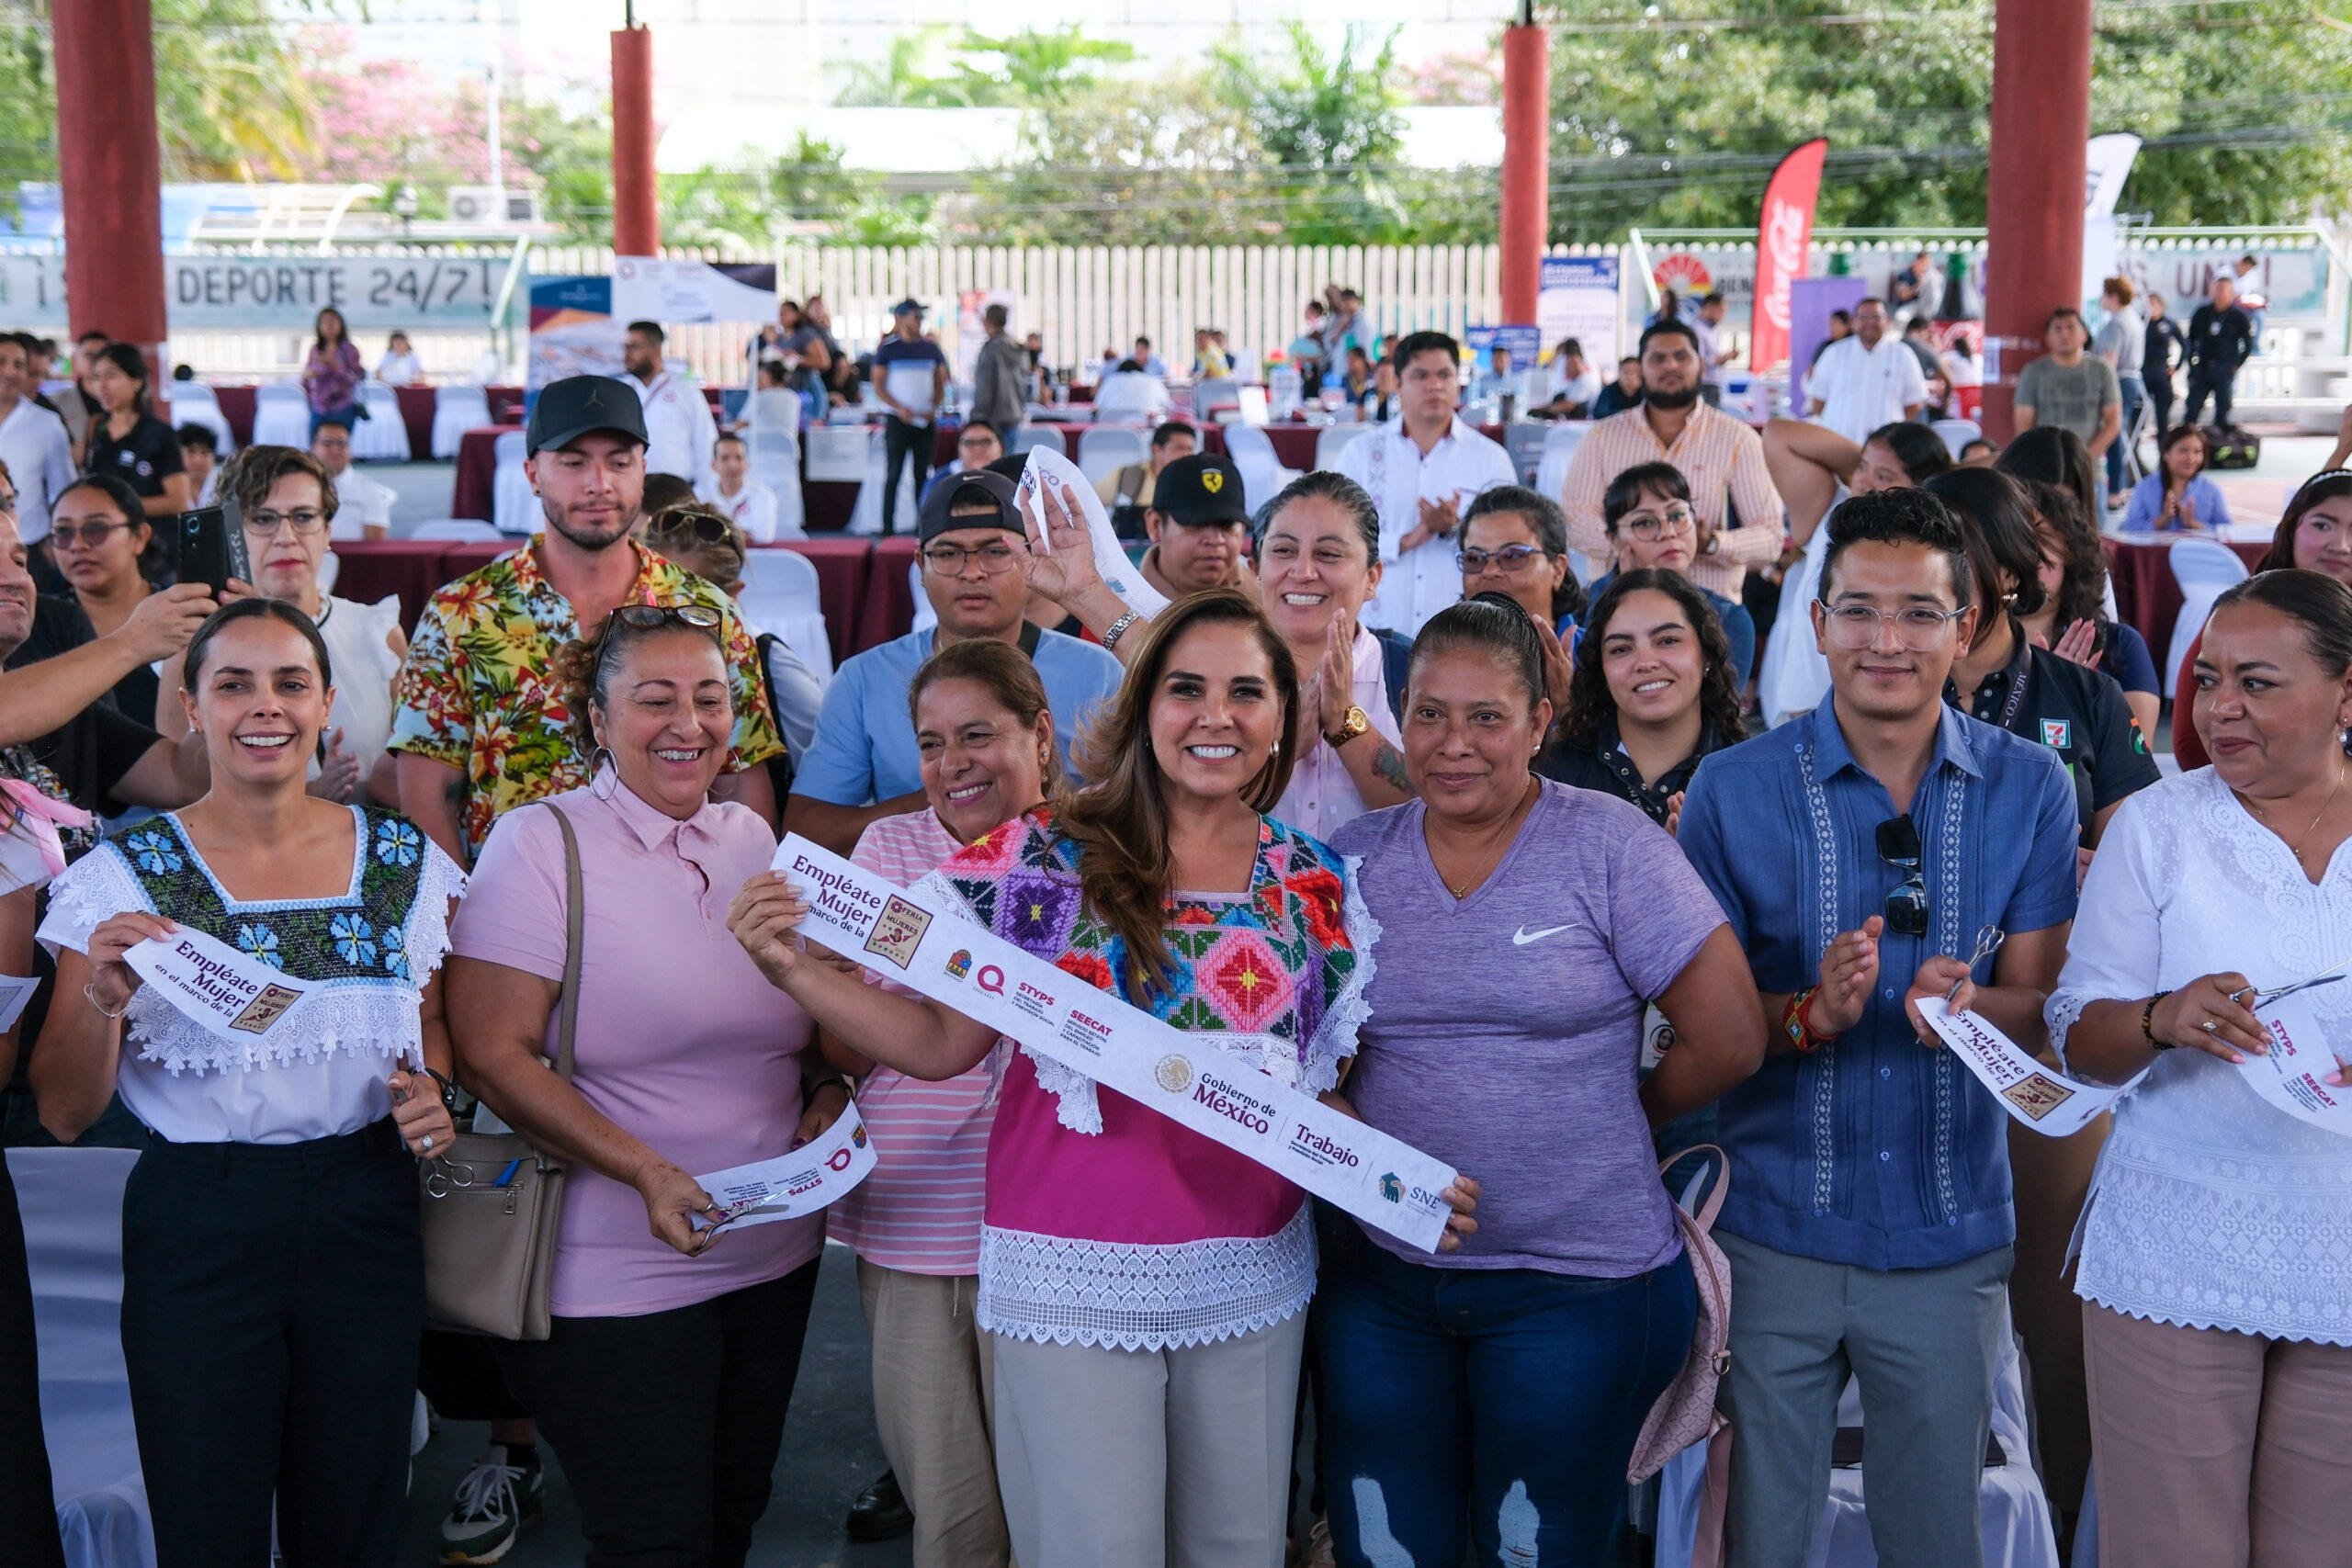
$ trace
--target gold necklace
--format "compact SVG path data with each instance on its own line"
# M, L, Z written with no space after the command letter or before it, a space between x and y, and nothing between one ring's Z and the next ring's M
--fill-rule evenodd
M2344 786L2347 770L2344 763L2339 762L2336 781L2319 812L2297 839L2289 840L2281 833L2257 801L2241 793L2238 797L2275 836L2278 836L2300 862L2301 855L2301 840L2308 838L2333 806Z
M1489 841L1485 858L1476 872L1458 886L1450 882L1443 883L1458 903L1491 872L1508 839L1528 804L1528 794L1523 792L1521 801L1507 814ZM1530 791L1536 787L1532 778L1529 784Z

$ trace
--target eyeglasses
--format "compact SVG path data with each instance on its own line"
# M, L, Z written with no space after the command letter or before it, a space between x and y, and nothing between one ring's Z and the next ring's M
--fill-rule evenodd
M983 574L993 576L1013 570L1017 564L1017 553L1008 545L991 544L971 548L951 546L935 546L923 550L924 560L931 570L943 576L954 577L964 574L967 562L977 562Z
M329 520L322 512L312 508L300 508L285 513L261 509L245 514L243 521L244 531L254 537L266 539L276 535L282 525L290 525L298 536L314 536L325 529Z
M1921 937L1928 932L1931 906L1924 880L1921 841L1913 818L1907 813L1879 824L1876 830L1877 852L1883 862L1907 873L1906 881L1888 895L1883 909L1888 929L1900 935Z
M1696 515L1689 506L1678 504L1668 507L1660 515L1638 514L1623 520L1622 526L1635 538L1646 542L1653 542L1669 534L1696 533Z
M1927 652L1941 645L1948 624L1966 613L1965 609L1946 611L1925 606L1909 606L1894 612L1883 612L1865 605L1848 604L1824 607L1831 641L1843 649L1860 650L1875 646L1881 624L1892 624L1900 648L1911 652Z
M118 529L126 530L133 525L127 522L74 525L53 525L49 534L55 547L70 549L100 547L108 535Z
M1526 568L1530 562L1542 553L1537 547L1515 543L1492 552L1477 548L1467 548L1457 552L1455 558L1458 569L1466 576L1480 575L1491 568L1513 576Z

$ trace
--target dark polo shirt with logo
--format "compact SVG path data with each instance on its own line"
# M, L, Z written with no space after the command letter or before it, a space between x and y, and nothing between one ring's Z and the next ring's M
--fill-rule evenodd
M2075 788L2080 823L2086 833L2096 815L2162 777L2115 679L2099 671L2077 664L2027 642L2022 627L2011 622L2018 651L2005 668L1988 673L1965 701L1948 682L1945 699L1968 715L2052 748L2064 763Z

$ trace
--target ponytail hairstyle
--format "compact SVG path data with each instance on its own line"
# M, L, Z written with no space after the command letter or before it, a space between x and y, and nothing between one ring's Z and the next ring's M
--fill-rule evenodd
M1268 660L1273 694L1283 711L1276 746L1264 765L1243 788L1242 799L1261 814L1272 808L1288 784L1299 744L1298 668L1290 649L1252 596L1236 589L1216 589L1182 598L1133 633L1138 647L1118 693L1087 727L1078 748L1078 770L1090 783L1067 799L1057 820L1057 831L1079 848L1079 880L1088 909L1125 947L1124 983L1132 1000L1171 991L1174 967L1164 937L1167 902L1173 889L1165 787L1150 733L1150 711L1174 647L1187 631L1203 625L1238 625L1249 628Z

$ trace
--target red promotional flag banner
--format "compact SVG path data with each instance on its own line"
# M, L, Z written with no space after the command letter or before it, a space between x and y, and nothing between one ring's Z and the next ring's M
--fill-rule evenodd
M1785 154L1767 185L1759 220L1749 366L1759 373L1787 359L1790 349L1790 308L1792 282L1805 275L1810 238L1827 141L1817 138Z

